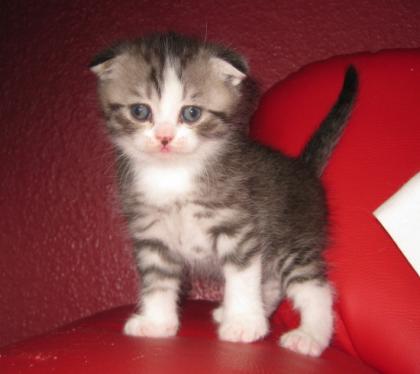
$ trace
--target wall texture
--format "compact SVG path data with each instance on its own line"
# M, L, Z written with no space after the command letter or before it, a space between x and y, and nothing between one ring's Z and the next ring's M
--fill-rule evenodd
M0 204L0 346L114 306L136 302L137 278L115 196L113 177L112 152L103 133L95 95L95 82L86 66L95 53L117 39L135 36L151 31L172 29L204 37L233 46L249 58L252 70L264 89L306 64L340 54L384 49L420 47L420 2L413 0L388 1L370 0L222 1L151 1L119 0L61 2L57 1L3 0L0 4ZM195 297L214 297L218 293L212 288L203 288L199 282L193 291Z

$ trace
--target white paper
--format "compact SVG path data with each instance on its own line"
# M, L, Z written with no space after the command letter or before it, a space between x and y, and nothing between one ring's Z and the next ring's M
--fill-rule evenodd
M384 203L373 213L387 231L419 276L420 276L420 171L412 178L396 193Z

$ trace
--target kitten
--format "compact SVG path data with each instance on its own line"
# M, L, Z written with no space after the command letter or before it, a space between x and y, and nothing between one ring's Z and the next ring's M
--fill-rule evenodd
M255 108L258 95L244 58L221 46L166 32L118 44L97 56L89 67L98 77L99 96L110 137L119 154L120 170L119 180L124 211L127 216L141 278L141 298L138 311L125 324L124 333L135 336L166 337L176 335L179 325L177 304L181 282L186 269L193 266L224 277L224 300L213 313L220 339L235 342L252 342L265 336L269 330L268 318L284 297L290 298L301 316L301 326L281 336L280 345L300 353L318 357L328 345L333 332L332 289L326 278L326 265L321 255L327 241L327 211L324 193L319 177L334 146L340 137L355 99L358 82L355 68L349 68L338 100L299 158L291 158L255 143L246 136L249 118Z

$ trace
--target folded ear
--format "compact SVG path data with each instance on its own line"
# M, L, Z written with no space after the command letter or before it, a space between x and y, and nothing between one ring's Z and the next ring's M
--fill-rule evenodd
M117 57L117 55L114 49L109 49L102 52L95 56L89 65L90 70L97 75L98 79L105 80L110 78L112 74L113 67L115 64Z
M242 72L230 63L223 59L216 57L212 57L210 61L214 69L219 76L225 81L235 86L239 85L246 76L246 74Z

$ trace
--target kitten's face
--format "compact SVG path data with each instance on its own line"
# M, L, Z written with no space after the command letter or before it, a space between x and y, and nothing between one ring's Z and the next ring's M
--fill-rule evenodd
M230 119L237 109L241 96L241 84L245 74L226 61L216 56L207 49L197 47L192 51L188 51L188 45L184 45L184 50L179 55L157 50L148 50L144 45L132 45L125 48L114 57L92 67L99 78L99 91L102 105L114 143L127 155L138 159L171 160L193 154L216 152L233 131Z

